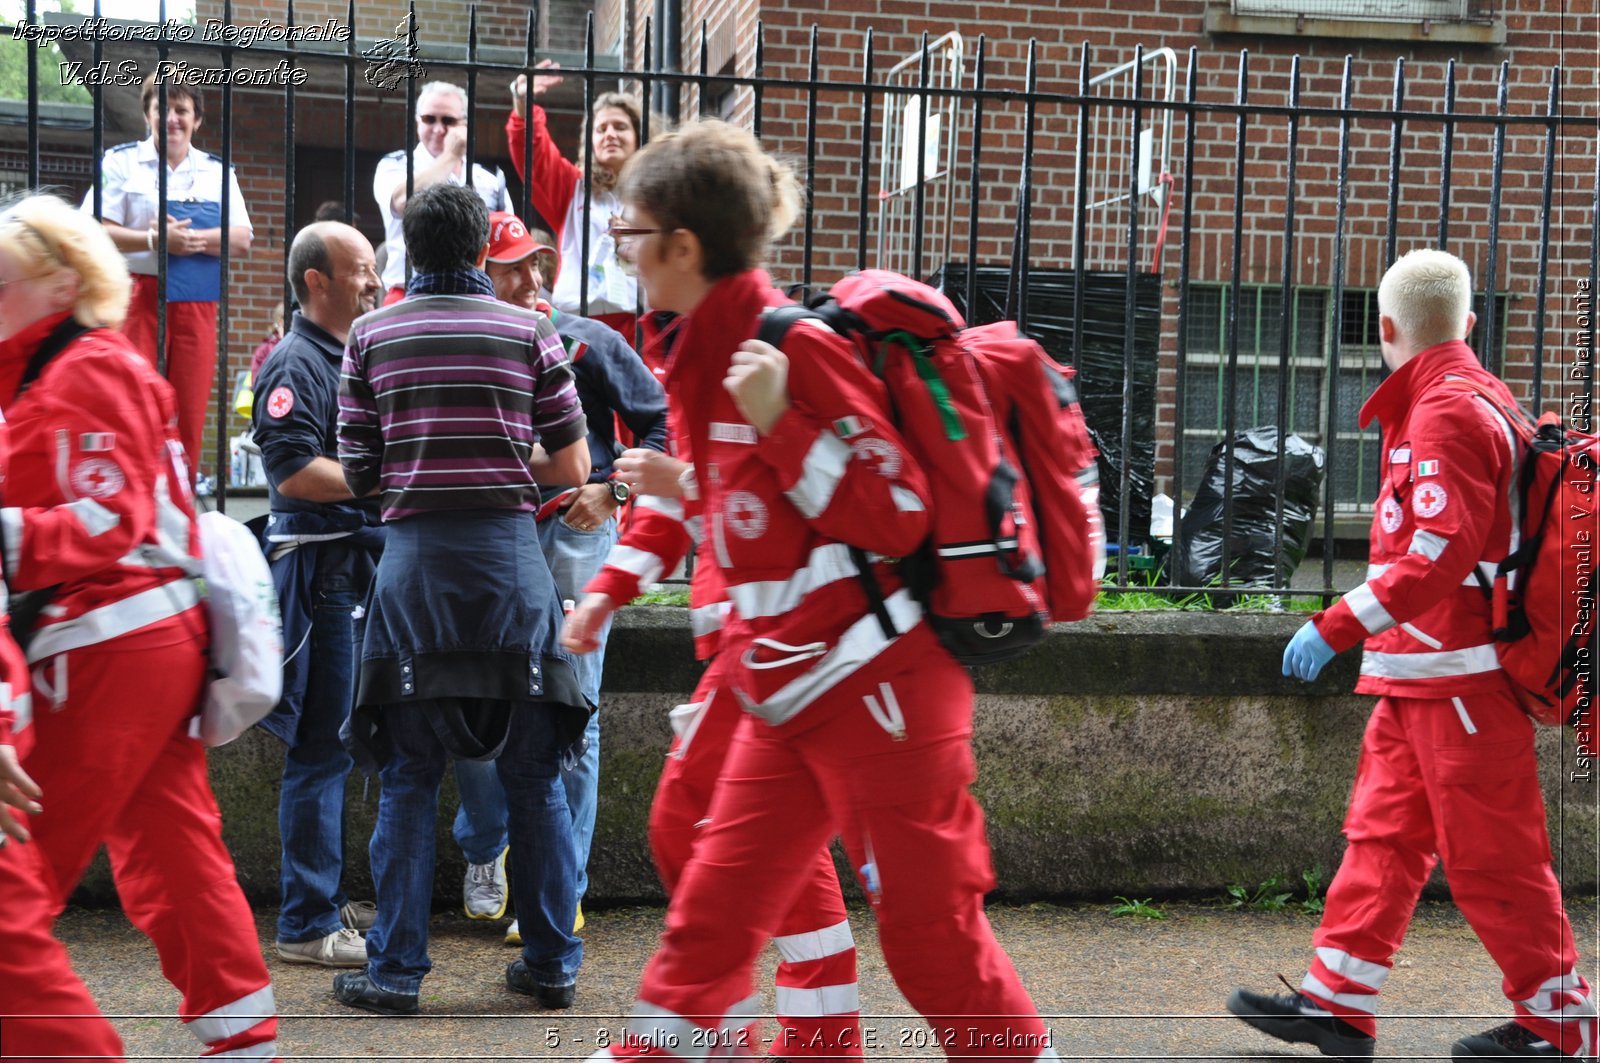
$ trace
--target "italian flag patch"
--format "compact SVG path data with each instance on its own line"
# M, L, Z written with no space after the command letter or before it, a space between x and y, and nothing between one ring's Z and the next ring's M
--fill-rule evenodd
M833 429L839 437L846 439L862 434L871 430L871 424L865 418L854 416L850 416L836 420L833 424Z
M1440 461L1436 460L1418 462L1416 466L1416 475L1420 477L1427 476L1437 476L1440 472Z

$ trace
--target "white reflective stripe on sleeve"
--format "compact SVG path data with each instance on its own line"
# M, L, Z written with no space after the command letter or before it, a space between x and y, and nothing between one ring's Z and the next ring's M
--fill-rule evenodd
M159 621L179 615L199 603L199 595L194 581L185 576L176 580L92 610L72 619L43 626L28 647L28 661L34 662L81 647L101 643Z
M279 1054L276 1040L249 1045L229 1051L220 1052L206 1055L202 1057L206 1060L237 1059L265 1059L269 1060L278 1058Z
M1492 583L1497 573L1498 563L1493 561L1480 561L1477 565L1477 571L1481 571L1486 580ZM1370 581L1381 576L1394 566L1391 564L1368 564L1365 579ZM1471 570L1462 580L1462 586L1480 587L1480 583Z
M91 537L96 537L120 525L121 516L91 498L80 498L61 507L73 514L80 524Z
M1424 530L1418 530L1414 534L1407 551L1411 554L1419 554L1426 557L1430 560L1436 561L1449 544L1448 540L1432 532Z
M1360 671L1361 675L1383 678L1408 679L1437 678L1479 674L1501 669L1494 644L1482 644L1455 650L1413 653L1380 653L1369 650L1364 653Z
M794 963L814 961L849 951L855 947L850 926L847 920L812 932L775 937L773 941L784 961Z
M1301 988L1302 992L1323 1001L1341 1005L1359 1011L1370 1014L1376 1014L1378 998L1377 994L1335 993L1324 983L1314 975L1307 973L1303 980ZM1316 1014L1328 1014L1318 1008Z
M813 519L826 510L852 456L851 447L831 432L823 432L818 435L804 458L802 477L794 484L783 493L807 519Z
M903 588L886 598L884 605L896 633L894 639L887 636L876 615L870 612L860 618L842 633L836 645L824 654L812 668L795 678L760 704L753 703L736 687L734 691L745 709L774 725L779 725L791 719L819 697L879 655L902 634L911 630L923 617L922 606Z
M697 638L721 630L725 623L725 617L732 603L723 601L704 606L692 608L690 614L692 636Z
M900 485L891 485L890 493L898 512L922 512L925 508L921 500L915 493Z
M1376 991L1381 989L1390 973L1390 968L1381 964L1360 959L1342 950L1329 947L1317 947L1314 952L1324 967L1330 972L1359 983Z
M733 1035L742 1030L759 1016L760 999L754 995L732 1006L715 1028L691 1021L679 1014L642 1000L637 1002L627 1022L627 1034L662 1052L684 1059L701 1059L727 1055L727 1045L733 1043Z
M13 715L13 733L20 732L30 725L32 716L32 695L30 690L17 695L13 695L13 689L10 683L0 682L0 702L3 702L3 706L10 709Z
M617 545L610 550L605 559L605 565L623 570L635 576L639 582L641 589L659 581L663 574L664 566L662 559L656 555L631 546Z
M7 507L0 510L0 538L3 538L5 557L5 571L13 573L18 570L20 561L20 552L24 534L23 511L16 507Z
M1362 583L1347 593L1343 601L1370 635L1375 635L1396 625L1394 618L1378 600L1368 583Z
M634 502L636 510L648 510L660 513L681 523L684 519L684 509L683 504L679 499L645 494L641 494L636 497Z
M794 610L806 596L819 588L846 578L857 578L859 570L850 555L849 547L841 543L830 543L813 550L804 567L796 571L787 580L755 581L731 586L726 589L735 609L747 620L786 614Z
M777 1015L787 1017L816 1017L846 1015L860 1011L859 987L856 983L808 988L799 988L780 986L775 987Z
M276 1014L273 992L270 985L188 1021L187 1028L201 1043L213 1044L238 1035ZM252 1046L245 1051L256 1053L261 1046Z
M1468 712L1461 697L1452 697L1451 701L1467 734L1477 734L1477 729Z

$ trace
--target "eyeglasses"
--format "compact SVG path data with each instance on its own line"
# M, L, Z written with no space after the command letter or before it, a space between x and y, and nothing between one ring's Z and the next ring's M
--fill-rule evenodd
M438 123L447 129L452 128L463 120L453 116L443 116L428 114L418 115L418 118L424 125L431 126Z
M607 226L607 232L615 240L628 239L645 235L658 234L662 232L662 228L652 227L645 227L632 225L621 219L617 215L613 215L610 219Z

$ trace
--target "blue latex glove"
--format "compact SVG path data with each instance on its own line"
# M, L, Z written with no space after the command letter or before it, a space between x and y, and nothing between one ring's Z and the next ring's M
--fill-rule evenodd
M1334 651L1318 632L1313 622L1307 621L1294 635L1285 648L1282 665L1282 674L1299 678L1308 682L1315 680L1322 669L1335 655Z

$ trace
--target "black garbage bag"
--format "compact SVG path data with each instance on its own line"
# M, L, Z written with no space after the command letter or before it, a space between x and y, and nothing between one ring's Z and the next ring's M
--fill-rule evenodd
M1285 586L1306 553L1311 538L1325 470L1324 450L1291 433L1284 445L1284 500L1282 514L1282 569L1275 558L1278 521L1276 490L1279 432L1275 425L1246 429L1234 439L1232 468L1233 512L1226 552L1230 586L1257 587ZM1200 485L1181 522L1182 536L1174 582L1186 587L1218 585L1223 571L1223 550L1226 444L1214 446Z

